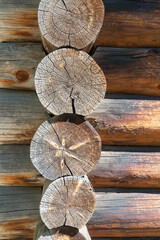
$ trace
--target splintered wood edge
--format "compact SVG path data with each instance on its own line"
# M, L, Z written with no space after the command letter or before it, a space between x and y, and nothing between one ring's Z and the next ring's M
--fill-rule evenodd
M102 27L104 19L104 5L102 0L75 0L77 1L69 0L41 0L38 10L38 21L44 45L47 51L52 51L56 48L67 47L72 47L78 49L78 50L83 49L90 49L90 47L95 41Z
M79 230L75 228L69 227L62 227L54 229L49 230L41 220L37 225L36 230L35 228L34 236L33 240L91 240L91 239L86 226Z
M102 100L105 96L106 89L107 85L105 75L101 69L91 56L86 53L82 51L77 51L72 49L64 48L65 49L60 49L51 53L41 60L37 68L35 75L35 86L38 97L43 106L50 112L55 115L59 115L65 113L74 113L85 116L93 112L97 106Z
M63 177L58 179L54 181L49 185L42 198L40 204L40 215L42 220L49 229L55 228L63 226L68 226L80 229L84 227L91 217L95 207L95 195L92 187L90 183L86 177L70 176L68 177Z
M84 120L81 116L70 114L63 114L65 115L58 116L46 121L39 127L34 136L31 143L30 150L30 157L33 164L40 173L47 179L54 180L60 177L70 175L75 175L82 176L86 174L93 169L97 162L99 161L101 153L101 141L100 137L90 123Z

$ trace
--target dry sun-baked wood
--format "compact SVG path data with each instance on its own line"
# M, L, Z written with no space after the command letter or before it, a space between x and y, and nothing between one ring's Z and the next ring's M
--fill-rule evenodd
M43 59L39 64L36 71L35 78L35 83L36 91L40 101L47 110L56 115L59 115L65 113L76 113L84 116L89 114L94 111L99 102L104 98L106 90L106 80L104 75L102 71L95 61L86 53L82 51L78 51L71 49L66 48L57 50L51 53Z
M84 227L91 217L95 207L95 195L93 191L92 187L87 177L71 176L62 177L52 182L47 188L42 197L40 204L40 215L42 220L49 229L60 227L65 225L66 226L74 227L80 229Z
M63 116L55 117L45 122L39 127L32 140L30 150L30 156L33 164L42 175L47 179L54 180L62 176L69 175L77 175L82 176L91 171L100 158L101 148L101 140L99 136L92 126L80 116L69 114Z
M51 0L49 1L45 0L41 0L38 11L38 21L41 33L44 46L46 48L47 52L51 52L57 48L64 47L71 47L77 49L81 49L89 51L91 47L95 41L99 33L103 23L104 15L104 6L102 0L78 0L74 1L70 0Z

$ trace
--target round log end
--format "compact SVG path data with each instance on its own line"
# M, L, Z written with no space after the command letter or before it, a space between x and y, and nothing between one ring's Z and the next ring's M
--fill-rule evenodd
M101 29L103 23L104 17L104 6L102 0L75 0L77 1L69 0L41 0L38 11L38 21L43 41L44 45L47 51L52 51L57 48L66 47L72 47L78 49L82 49L89 48L86 46L92 45L95 41Z
M100 158L101 148L101 140L98 134L90 124L90 123L84 120L83 117L71 114L63 114L65 115L58 116L45 122L39 127L32 140L30 150L30 154L31 160L33 164L40 173L46 178L50 180L54 180L62 176L71 175L77 175L82 176L91 171Z
M54 229L48 229L42 221L38 223L35 231L33 240L91 240L91 239L88 233L86 226L79 231L78 229L70 227L66 227L66 226ZM82 230L83 232L81 233L80 231Z
M82 51L78 51L71 49L60 49L56 51L51 53L43 59L38 66L36 71L35 78L35 83L36 91L40 101L45 108L50 112L55 115L59 115L65 113L75 113L86 116L93 112L98 104L104 98L106 90L106 80L104 74L100 68L94 60L86 53Z
M86 177L70 176L66 177L60 178L51 183L45 192L41 200L40 205L40 214L42 220L49 229L55 228L63 226L68 226L80 229L86 224L92 215L95 207L95 195L91 186Z

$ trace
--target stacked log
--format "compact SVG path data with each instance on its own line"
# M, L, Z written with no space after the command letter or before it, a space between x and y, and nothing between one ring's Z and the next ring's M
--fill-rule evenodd
M33 164L40 173L46 178L53 181L57 179L62 176L77 175L82 176L88 173L95 166L98 161L100 157L101 147L101 141L99 136L90 123L86 121L81 117L77 115L68 114L61 116L57 116L45 122L39 127L32 140L30 151L31 160Z
M64 240L91 240L90 236L86 227L86 226L81 229L78 231L76 228L64 226L59 228L49 230L41 220L37 225L37 226L35 231L33 240L38 240L36 239L43 240Z
M96 51L92 57L96 61L103 71L105 75L107 82L107 87L106 92L109 93L120 94L134 94L154 96L160 96L160 80L159 82L160 70L159 65L160 49L158 48L155 49L149 48L132 49L128 48L118 48L98 47ZM20 89L25 90L35 90L34 81L35 70L38 64L45 55L43 50L41 44L37 43L0 43L0 53L1 51L0 59L1 63L0 68L0 88Z
M40 204L40 215L42 220L49 229L57 228L64 226L68 226L78 229L76 230L83 228L92 216L95 206L95 195L92 188L91 184L86 176L82 177L76 176L65 176L67 177L62 177L52 182L51 183L47 181L44 186L42 198Z
M106 80L104 74L93 58L88 55L99 33L103 23L104 15L104 6L101 0L93 0L77 1L67 0L49 1L41 0L38 11L38 18L44 47L49 54L38 65L35 76L35 84L36 92L42 105L50 113L57 116L43 123L36 132L32 140L30 148L30 156L33 164L44 177L52 181L49 185L45 182L42 198L40 204L40 215L43 222L47 228L53 230L48 235L53 239L65 238L64 228L76 228L75 239L85 239L90 238L86 229L84 236L79 233L79 229L83 229L91 217L95 207L95 196L90 182L86 175L93 168L100 158L101 146L101 141L99 136L90 123L83 118L92 113L98 104L103 100L106 90ZM44 229L40 230L38 226L36 231L41 233L36 235L36 240L43 239ZM66 238L70 239L71 235L70 230ZM44 239L48 239L46 235ZM62 233L59 232L62 228Z
M159 32L160 28L160 21L159 17L160 13L160 5L159 0L152 1L136 0L125 0L121 1L117 0L103 0L106 10L103 26L101 31L95 43L96 46L124 47L160 47L160 36ZM0 2L0 22L2 23L0 27L0 42L39 42L41 38L37 22L37 11L39 0L31 0L27 2L23 0L14 0L5 2L2 0ZM7 17L9 13L9 20ZM15 6L17 7L15 12Z
M159 102L152 98L148 101L142 95L138 101L138 96L117 96L110 95L108 100L102 101L94 113L88 112L83 120L85 122L89 121L96 129L101 136L103 144L114 145L131 145L135 147L111 146L104 148L96 168L87 174L94 187L156 187L160 187L159 174L159 148L153 147L142 147L138 148L134 145L145 145L160 146ZM4 5L3 0L0 3L0 18L2 22L0 29L2 42L0 46L1 50L0 83L2 87L34 90L33 77L35 68L44 55L41 45L37 43L37 35L39 39L39 31L35 28L36 20L34 8L40 0L30 0L26 2L22 0L9 0ZM104 189L102 194L96 193L97 204L93 216L88 223L89 231L92 237L117 237L160 236L159 205L160 201L159 190L139 189ZM107 10L102 31L95 43L97 45L127 47L159 47L159 1L134 1L104 0ZM107 92L116 93L146 94L159 96L159 49L124 49L100 48L94 56L107 78ZM28 144L39 125L48 119L48 116L37 101L34 93L29 92L1 90L1 110L0 139L1 143L23 143ZM11 188L0 187L1 216L0 239L32 238L32 233L39 216L39 202L41 195L41 189L25 188ZM44 180L40 174L32 165L27 163L28 157L28 146L9 145L1 147L0 165L2 173L0 177L1 184L11 184L32 186L41 185ZM85 239L88 234L81 235L81 229L65 226L49 229L41 223L37 227L39 234L34 238L47 239ZM81 165L79 161L79 171L72 176L70 172L63 176L63 172L66 167L63 157L67 152L62 143L62 138L57 149L53 149L54 153L59 155L56 162L60 175L52 179L51 186L69 178L79 178L84 180L84 173L80 173ZM81 161L81 153L84 146L80 145L80 149L71 149L71 154L67 160L74 163L77 156ZM70 99L72 103L72 114L81 108L75 106L76 95L70 93ZM45 208L51 218L54 214L53 211L55 206L51 206L45 201ZM25 41L35 41L35 44L23 43L7 43L13 40ZM57 123L59 129L62 122L70 124L73 128L78 124L64 120ZM92 43L82 49L77 49L91 53ZM36 150L41 152L41 144L39 140ZM70 203L62 201L62 206L70 207ZM73 8L68 14L66 7L64 15L75 13ZM61 193L67 201L66 189ZM47 143L49 154L53 146ZM46 41L46 48L58 48L54 46L49 46ZM55 117L48 122L56 123ZM47 166L47 151L44 159ZM44 202L41 201L42 210L44 210ZM87 86L81 93L88 91ZM70 46L66 46L68 50L73 50ZM69 96L69 90L73 90L68 88L66 92ZM51 199L44 194L46 200ZM47 139L51 140L48 132ZM7 45L7 52L3 47ZM42 143L43 149L47 146ZM75 52L80 53L76 48ZM123 100L118 98L128 98ZM55 111L54 106L51 111ZM65 215L63 207L62 213ZM55 100L55 94L52 99ZM38 139L42 139L40 135ZM57 194L56 202L59 194ZM50 171L51 178L53 177Z
M65 47L69 47L84 51L89 52L95 41L101 29L103 23L104 17L104 6L102 0L83 0L85 1L79 0L75 1L71 0L56 0L58 1L50 0L52 1L41 0L38 10L38 21L44 47L48 53L59 48Z
M100 68L93 59L86 53L81 51L77 51L72 49L66 49L64 48L51 53L44 58L42 60L38 66L35 75L35 85L37 94L41 103L47 110L53 114L58 115L65 113L74 113L85 116L91 113L102 99L104 98L106 90L106 80L104 74Z

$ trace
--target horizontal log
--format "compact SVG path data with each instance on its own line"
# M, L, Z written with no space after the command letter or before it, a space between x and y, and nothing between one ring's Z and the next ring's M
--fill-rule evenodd
M158 34L160 23L159 15L160 13L160 3L158 0L154 1L136 0L131 1L129 0L103 0L106 10L106 12L103 26L100 33L95 45L99 46L122 47L160 47L160 35Z
M107 82L107 93L116 93L137 94L155 96L160 96L160 81L159 77L160 73L159 67L160 65L159 61L160 53L160 48L151 49L145 48L141 49L109 48L104 48L98 47L93 57L99 65L103 71L105 75Z
M140 193L110 193L96 193L96 206L94 214L88 224L89 231L92 237L152 237L160 237L160 194ZM35 224L39 218L39 212L38 214L40 195L41 197L40 188L6 187L1 187L0 190L0 239L31 239L35 228Z
M103 145L125 145L160 146L160 140L159 136L160 132L160 102L156 100L118 99L104 99L98 106L95 112L86 118L93 126L97 130L101 137ZM0 144L14 143L29 144L36 130L40 124L48 118L48 115L40 104L36 95L34 92L26 91L5 90L1 88L0 93L0 106L1 110L0 115Z
M159 33L160 27L160 21L159 17L160 13L160 4L158 0L152 1L146 1L136 0L132 1L128 0L103 0L106 10L104 22L101 32L95 44L99 46L124 47L160 47L160 37ZM4 1L0 0L0 41L41 41L40 37L40 33L37 22L37 15L39 0L28 0L27 2L23 0L10 0L4 3Z
M22 91L8 90L0 89L0 110L1 108L0 115L0 144L12 143L29 144L35 132L39 126L44 120L48 119L48 115L41 105L35 93L31 91Z
M160 140L159 136L160 130L160 102L155 100L141 100L133 99L135 100L127 99L104 99L101 103L97 108L94 113L87 117L86 118L93 126L97 131L101 137L103 145L127 145L160 146Z
M119 147L118 149L112 149L112 147L108 147L106 151L102 151L100 160L92 171L88 175L93 186L96 187L117 187L150 188L160 188L160 150L152 148L147 150L141 147L139 151L134 147L128 150L123 149L123 147ZM42 186L45 180L33 166L30 160L29 153L29 145L4 145L3 148L0 148L0 185L7 186Z
M41 188L15 187L0 187L0 239L32 239L33 237L33 232L40 217L39 216L39 210L38 208L41 196Z
M23 42L29 41L34 42L40 41L40 33L38 25L37 16L39 1L40 0L31 0L27 1L23 0L10 0L6 2L2 0L0 0L0 42L18 41L18 42L22 41Z
M160 72L159 63L160 49L129 49L107 48L103 48L99 47L96 51L93 57L98 64L99 64L103 71L107 80L107 93L123 93L147 95L156 96L160 96L160 83L159 78ZM0 58L1 63L0 68L0 88L7 88L20 89L35 90L34 81L35 70L38 64L45 55L45 54L40 43L0 43L0 49L1 53Z
M30 155L30 146L28 145L15 145L9 144L11 145L2 145L4 146L0 148L0 185L3 186L10 186L8 185L17 186L42 186L44 182L44 180L37 170L34 168L32 162L31 164Z
M158 194L129 193L97 193L96 198L96 207L93 215L91 219L88 224L89 233L91 234L91 237L104 237L108 236L117 237L142 237L149 236L160 236L160 219L159 215L160 211L160 195Z
M88 175L91 182L94 187L117 187L150 188L160 188L160 152L143 152L143 150L140 152L118 151L107 151L102 151L100 160L96 166Z
M34 81L35 70L37 66L41 60L45 55L45 54L40 43L33 44L31 43L0 43L0 53L1 51L0 60L1 64L0 65L0 88L22 89L27 90L35 90Z

